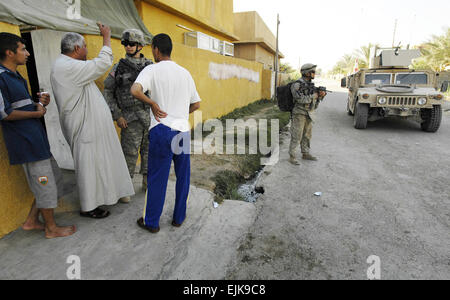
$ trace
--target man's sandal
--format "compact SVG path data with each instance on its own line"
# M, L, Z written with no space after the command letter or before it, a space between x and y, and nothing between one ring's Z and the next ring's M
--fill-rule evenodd
M96 208L95 210L88 212L80 212L80 216L88 218L99 219L103 219L108 217L109 215L110 217L110 212L108 211L103 210L99 208Z

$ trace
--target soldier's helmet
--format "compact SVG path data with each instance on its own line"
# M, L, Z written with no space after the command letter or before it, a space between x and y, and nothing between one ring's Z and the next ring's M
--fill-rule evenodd
M126 41L131 42L135 42L143 46L147 45L144 35L142 31L137 29L128 29L123 32L121 41L123 42Z
M305 75L310 72L315 72L317 67L318 66L310 63L308 63L304 65L301 68L301 74L304 75Z

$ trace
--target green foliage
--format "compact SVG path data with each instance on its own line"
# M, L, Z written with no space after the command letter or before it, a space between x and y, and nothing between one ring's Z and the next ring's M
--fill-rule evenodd
M223 202L224 199L243 200L241 196L237 192L240 185L245 181L243 177L239 175L239 173L227 170L222 170L224 171L220 171L212 178L216 185L214 192L216 196L215 200L219 203Z
M279 69L281 73L285 73L289 74L295 72L296 70L291 66L287 63L281 63L279 67Z
M371 49L376 46L378 46L377 44L373 44L369 43L369 44L365 46L361 46L359 49L355 49L352 54L346 54L338 61L334 67L331 72L332 75L346 75L353 72L357 59L358 61L358 68L361 69L365 68L369 68L370 61L371 57Z
M298 71L294 71L296 72L290 73L289 78L289 82L296 81L300 79L301 77L301 73Z
M345 75L352 72L353 69L355 64L356 59L357 58L352 55L348 54L345 54L336 64L333 69L332 68L331 74L336 75L341 74Z
M442 71L446 68L445 67L450 65L450 28L447 28L446 32L440 36L433 35L430 41L419 46L418 47L422 53L422 57L418 59L414 62L413 67L417 69L429 69L437 72Z
M260 111L265 108L272 107L275 103L270 100L263 99L252 103L244 107L235 109L234 111L220 118L220 120L225 124L226 119L239 119L247 117Z
M376 44L369 43L367 46L361 46L360 49L355 50L354 55L358 60L359 68L361 69L365 68L369 68L371 56L371 49L380 45Z
M243 200L237 191L240 185L253 177L262 169L261 163L262 154L258 152L258 154L254 155L247 154L239 156L238 162L235 171L226 170L218 171L212 178L216 186L214 191L216 195L216 201L220 203L224 199ZM224 125L227 119L245 119L249 117L253 117L258 120L261 119L268 119L267 138L268 145L272 145L271 132L271 119L279 119L279 129L282 130L287 126L290 121L290 112L281 112L273 101L261 100L242 108L237 109L229 114L220 119ZM246 146L249 146L249 133L246 129Z

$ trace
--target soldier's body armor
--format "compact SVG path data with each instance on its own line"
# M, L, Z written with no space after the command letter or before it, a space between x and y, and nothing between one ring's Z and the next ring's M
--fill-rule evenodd
M132 96L130 90L141 71L153 62L142 57L140 63L135 63L136 59L124 58L126 59L121 59L117 66L115 73L115 86L114 97L118 106L122 113L122 116L129 122L140 120L145 126L150 127L150 105L142 102Z

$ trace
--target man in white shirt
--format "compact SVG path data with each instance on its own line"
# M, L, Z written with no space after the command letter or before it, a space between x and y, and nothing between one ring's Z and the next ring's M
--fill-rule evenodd
M148 189L146 206L142 218L138 220L138 225L152 233L156 233L160 231L159 223L165 200L167 185L172 161L174 161L177 179L176 190L176 199L172 225L180 228L186 217L186 210L190 184L190 135L189 114L199 109L201 100L196 90L195 82L189 72L171 60L171 55L173 46L170 37L165 34L159 34L153 38L152 45L153 56L156 63L145 68L141 73L132 87L131 92L133 96L141 101L151 105L151 124L149 136L150 141L148 165ZM148 91L149 97L145 96Z

